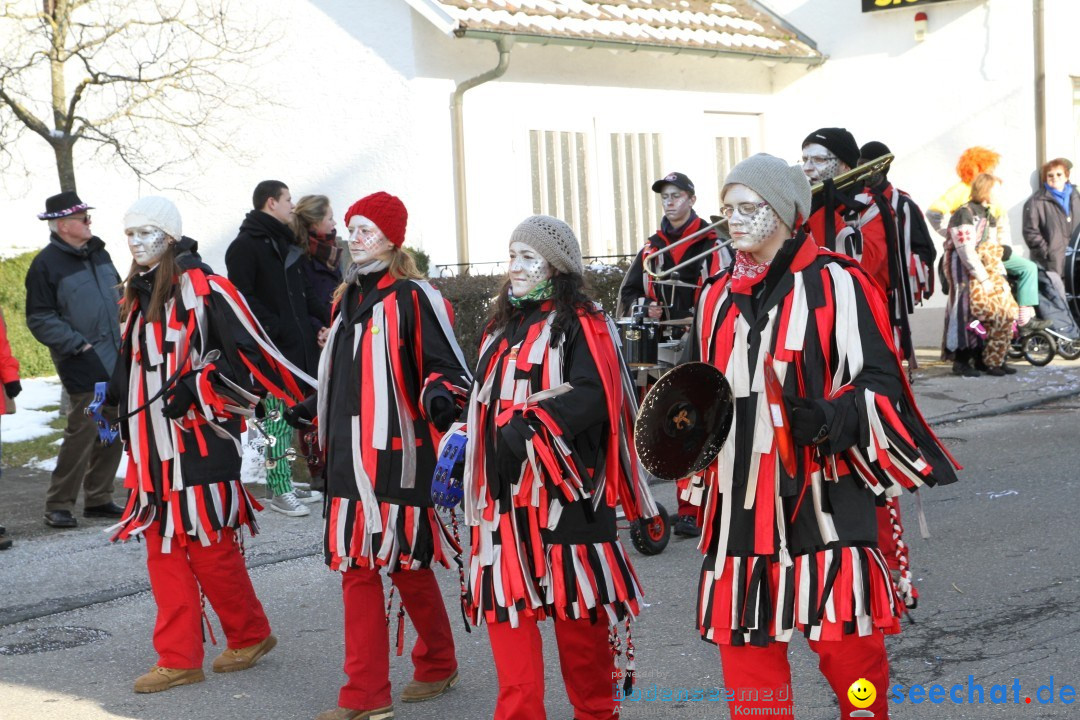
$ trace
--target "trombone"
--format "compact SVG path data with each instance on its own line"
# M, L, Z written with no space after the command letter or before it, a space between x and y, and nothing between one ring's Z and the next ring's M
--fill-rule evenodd
M710 224L670 245L656 251L643 261L643 271L656 280L664 280L682 268L694 264L718 251L732 242L729 238L721 240L705 251L686 259L666 270L658 270L658 265L666 254L693 241L712 230L718 230L718 235L727 236L726 229L728 219L717 216L710 216ZM887 172L894 158L893 153L888 153L835 176L832 180L834 188L843 189L867 180L873 176ZM824 182L811 186L811 194L818 194L824 187Z
M732 242L729 238L720 240L706 250L682 261L665 270L658 270L657 267L663 256L684 245L693 242L703 235L713 230L718 230L723 226L722 236L726 237L726 227L729 220L716 216L710 216L710 224L653 253L643 261L642 266L644 272L653 278L659 280L664 280L682 268L696 263L710 256Z
M833 185L837 189L844 189L857 183L864 182L873 176L887 172L894 158L893 153L888 153L855 167L832 178ZM814 184L811 188L811 194L816 194L824 188L824 182Z

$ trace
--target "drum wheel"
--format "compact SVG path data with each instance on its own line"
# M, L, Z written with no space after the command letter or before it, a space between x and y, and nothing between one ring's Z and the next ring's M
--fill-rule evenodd
M658 515L652 518L642 518L630 525L630 533L632 544L642 555L656 555L661 553L666 547L670 539L671 529L669 516L666 510L661 504L657 503Z

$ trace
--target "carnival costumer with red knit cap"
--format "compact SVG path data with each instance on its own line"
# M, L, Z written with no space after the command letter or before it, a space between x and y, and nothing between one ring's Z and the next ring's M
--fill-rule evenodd
M693 484L704 485L702 551L704 555L695 620L703 639L719 646L726 688L756 690L757 701L732 700L732 714L761 711L792 715L791 692L776 692L791 685L786 645L796 629L807 637L846 717L854 710L846 691L859 678L872 682L879 691L870 711L878 718L888 718L888 664L883 634L899 632L900 603L877 545L875 497L956 480L953 461L919 414L895 349L882 295L868 273L851 259L818 246L800 227L811 206L810 185L799 167L762 153L736 165L723 183L723 212L737 251L734 264L703 288L693 330L692 357L719 367L732 386L735 408L732 430L716 459ZM766 393L780 391L785 396L787 420L776 422L782 408L770 406ZM771 364L780 387L772 386L764 365Z
M301 382L313 387L315 381L289 362L275 347L236 288L200 261L195 242L182 234L181 214L169 199L158 197L143 197L129 208L123 219L133 262L123 288L122 314L125 318L119 359L108 389L120 412L120 428L129 458L125 484L130 493L124 516L115 528L114 540L146 539L147 564L157 615L153 637L159 661L135 682L135 692L151 693L204 680L201 592L219 617L229 647L212 663L215 673L249 669L277 644L248 574L237 537L245 528L256 533L255 511L262 508L241 483L241 430L261 395L268 392L293 402L303 397Z
M545 667L538 621L552 617L566 691L578 720L605 720L619 715L613 689L615 662L609 639L610 628L637 615L642 592L616 531L616 507L621 503L629 519L656 516L656 509L630 441L636 410L634 387L616 343L614 325L584 292L583 265L578 241L569 225L550 216L531 216L514 229L509 241L509 272L481 341L476 376L468 402L464 495L464 518L472 528L468 568L467 607L474 623L486 622L500 687L494 714L496 720L543 720Z
M389 675L389 641L382 571L389 576L418 635L412 654L415 675L401 695L402 702L426 701L447 692L458 680L454 640L432 562L448 565L451 555L461 551L439 520L430 497L439 440L458 415L471 379L453 332L448 303L420 274L404 244L408 212L399 198L380 191L354 203L345 215L352 261L335 296L334 318L319 363L319 393L286 411L286 419L296 427L309 426L317 417L319 444L326 451L327 504L324 537L325 560L331 569L341 571L345 626L345 684L339 692L338 707L319 714L317 720L385 720L394 716ZM401 650L402 630L399 618L398 641Z

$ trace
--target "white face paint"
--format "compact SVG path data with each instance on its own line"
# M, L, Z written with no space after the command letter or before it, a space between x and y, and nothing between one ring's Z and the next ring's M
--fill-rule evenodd
M392 244L372 221L363 216L357 215L350 219L348 226L350 232L348 246L351 257L354 263L364 263L374 260L385 260L393 248Z
M675 228L680 228L688 222L696 197L692 194L672 184L664 184L659 191L664 214Z
M781 228L785 227L773 209L767 205L759 205L765 201L759 194L745 185L735 184L728 187L723 197L724 208L732 207L728 223L729 230L735 249L756 254L768 248L779 236L781 245L787 232L781 233ZM752 206L753 212L743 212L750 210ZM730 212L724 209L723 214Z
M550 264L534 247L516 240L509 245L509 274L512 291L515 297L522 297L526 295L541 282L552 276L552 268Z
M150 268L157 265L168 246L168 239L164 232L158 228L146 226L135 228L129 228L125 230L129 248L135 262L139 265Z
M811 143L802 148L802 169L812 184L833 178L843 170L849 169L831 151L819 144Z

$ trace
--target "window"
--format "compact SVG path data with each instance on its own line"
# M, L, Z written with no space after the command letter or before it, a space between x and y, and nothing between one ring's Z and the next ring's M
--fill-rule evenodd
M719 196L722 192L725 178L736 164L749 156L750 152L750 137L742 136L740 137L715 137L715 143L717 174L719 181L718 207L723 205L722 200Z
M1074 144L1073 159L1080 158L1080 77L1072 77L1073 93L1074 136Z
M534 213L550 215L562 219L572 226L577 234L586 255L590 249L588 208L588 177L586 137L585 133L529 130L532 179L532 204Z
M660 166L661 145L659 133L615 133L610 135L610 145L614 193L615 249L616 254L634 254L659 226L660 207L658 197L650 188L654 180L663 175Z

